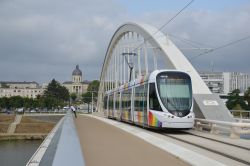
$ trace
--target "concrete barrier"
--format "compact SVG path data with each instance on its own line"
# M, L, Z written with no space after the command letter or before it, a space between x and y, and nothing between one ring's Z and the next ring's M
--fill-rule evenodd
M81 147L75 127L73 119L71 112L68 112L65 117L61 119L55 127L49 134L28 162L26 166L37 166L35 165L44 166L50 165L55 166L66 166L71 165L78 166L84 166L85 164L83 155L80 147Z

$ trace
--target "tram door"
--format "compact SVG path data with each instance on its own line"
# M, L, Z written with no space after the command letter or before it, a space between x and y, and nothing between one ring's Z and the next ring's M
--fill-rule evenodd
M103 102L104 109L105 117L108 117L108 97L106 94L104 97L104 102L103 100L104 104Z
M117 106L116 104L117 108L118 114L117 120L121 121L122 117L122 102L121 97L121 93L120 91L117 95Z
M115 92L114 95L114 99L113 101L114 105L113 106L114 110L113 108L114 112L114 118L117 119L118 119L120 115L119 108L119 96L120 96L119 92Z
M148 103L147 105L148 101L147 103L148 99L148 83L145 83L143 86L143 93L142 98L143 104L142 102L143 107L143 111L142 109L143 115L143 127L147 127L148 125Z
M147 85L141 85L137 87L135 87L134 98L134 117L135 123L139 124L137 125L145 126L145 123L147 123Z
M110 113L109 108L110 107L109 104L110 106L109 95L107 95L107 104L106 109L107 117L109 118L110 117Z
M128 90L124 90L122 93L121 102L122 102L121 104L122 116L122 120L127 121L127 122L131 121L131 94L132 90L130 89L126 89Z

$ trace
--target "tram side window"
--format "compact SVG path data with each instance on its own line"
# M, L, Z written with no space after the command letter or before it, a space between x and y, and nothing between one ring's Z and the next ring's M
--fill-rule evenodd
M122 109L125 110L130 111L131 110L130 106L131 108L131 92L132 92L130 88L129 90L125 90L122 94Z
M113 95L110 95L109 100L109 110L113 110Z
M146 83L143 87L143 111L146 111L147 109L147 91L148 87Z
M147 108L147 85L142 85L140 86L135 88L135 96L134 103L135 111L145 111Z
M131 111L131 99L132 89L129 89L127 92L127 96L128 94L127 99L127 110L130 111Z
M136 87L135 90L134 104L135 111L139 111L140 109L140 87Z
M115 109L118 110L120 109L119 106L120 94L119 91L116 95Z
M116 108L116 93L114 93L113 96L113 110L117 109Z
M127 97L128 95L126 89L124 92L123 90L121 101L122 99L122 110L124 110L125 111L127 107Z
M104 109L107 109L107 96L105 96L104 99Z
M162 111L162 110L157 97L155 85L154 83L150 83L149 92L149 106L151 110Z

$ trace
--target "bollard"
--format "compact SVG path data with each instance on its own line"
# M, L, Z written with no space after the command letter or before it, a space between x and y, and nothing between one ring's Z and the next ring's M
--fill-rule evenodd
M239 127L231 127L230 138L237 139L241 138L240 137L240 133L239 135L237 131L239 130Z
M219 134L219 131L216 129L217 125L215 124L211 124L211 128L210 133L213 134Z

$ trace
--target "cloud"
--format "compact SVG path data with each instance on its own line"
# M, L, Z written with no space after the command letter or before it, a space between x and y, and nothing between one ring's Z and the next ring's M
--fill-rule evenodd
M185 11L163 29L164 32L185 39L196 41L203 44L202 45L192 44L194 45L187 44L183 42L183 40L170 36L173 41L180 49L185 48L194 48L194 46L201 48L215 48L248 36L250 36L250 31L248 26L250 25L250 5L247 6L243 6L233 9L227 9L219 11L199 10ZM211 70L211 63L214 63L214 70L223 71L230 71L243 72L250 73L249 63L250 59L249 52L250 39L238 43L224 48L199 57L198 59L191 60L191 62L197 70ZM174 12L162 13L162 12L157 14L153 13L148 13L140 18L147 22L151 22L158 27L161 27L162 24L171 18L175 13ZM182 50L185 56L190 59L194 56L200 54L206 50L198 51Z
M162 11L142 11L135 14L129 12L129 10L118 1L110 0L105 3L101 0L75 0L71 1L65 0L27 0L23 1L15 0L2 0L0 3L0 67L0 80L29 81L47 82L53 78L63 81L70 80L70 74L77 63L83 71L84 79L90 80L99 78L106 50L110 40L113 34L121 23L131 21L137 21L144 22L159 27L176 13L172 12ZM187 11L176 18L174 22L170 23L164 31L182 37L216 46L235 40L250 34L248 26L250 23L250 6L244 6L233 10L214 11L204 10L195 10ZM249 40L226 49L212 53L211 55L203 56L192 62L197 69L207 70L212 59L215 65L215 69L222 70L229 70L249 72L248 62L250 61L248 54L250 41ZM184 51L187 58L198 53L196 52L190 52ZM179 47L188 47L175 39L173 39Z

